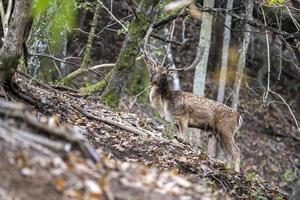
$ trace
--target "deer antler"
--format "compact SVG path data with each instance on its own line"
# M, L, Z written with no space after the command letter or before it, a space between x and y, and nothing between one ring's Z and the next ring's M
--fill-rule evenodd
M157 69L162 67L160 62L151 57L150 51L148 50L149 42L149 38L154 29L153 30L153 25L152 23L146 33L144 41L143 48L141 50L142 54L143 52L145 62L149 63L148 68L148 69L151 75Z
M198 46L196 58L195 59L191 65L181 68L170 69L170 71L187 71L187 70L195 68L196 66L201 60L203 56L204 52L204 48L203 47L199 48Z

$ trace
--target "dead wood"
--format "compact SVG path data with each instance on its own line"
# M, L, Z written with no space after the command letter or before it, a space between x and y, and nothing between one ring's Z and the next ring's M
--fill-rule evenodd
M103 117L96 116L87 112L80 108L73 106L72 106L73 108L88 118L91 119L106 123L107 124L112 125L117 127L128 131L138 135L145 136L146 136L146 133L140 130L135 128L122 123L111 120L106 118L101 118ZM154 134L150 132L152 137Z
M158 136L150 131L147 130L140 127L134 127L128 124L123 123L115 121L111 119L105 118L99 116L95 116L94 114L89 113L86 111L78 107L74 106L72 106L72 107L86 117L90 119L95 120L111 125L119 128L130 132L144 137L150 136L151 138L161 142L172 143L176 146L182 147L183 145L176 141L170 141L160 136Z
M90 157L93 160L97 162L99 161L99 157L96 152L87 141L86 138L79 134L74 132L73 130L68 127L58 127L54 128L42 123L26 111L25 107L18 104L14 104L6 102L2 100L0 100L0 115L4 115L2 116L9 118L14 118L23 122L36 131L40 134L43 134L49 137L52 137L66 141L74 145L79 147L83 154Z

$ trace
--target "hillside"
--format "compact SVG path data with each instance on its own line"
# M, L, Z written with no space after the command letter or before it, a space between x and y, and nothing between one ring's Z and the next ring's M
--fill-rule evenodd
M15 198L26 199L100 199L213 199L255 199L259 198L278 199L286 199L287 195L277 187L272 186L255 175L251 177L226 169L222 163L213 160L190 145L166 138L163 128L149 118L141 117L133 113L112 111L96 100L83 98L71 91L63 91L38 82L34 80L29 81L25 76L18 75L17 82L20 86L18 93L9 94L12 98L24 101L25 105L1 101L0 105L1 127L0 141L2 150L0 169L1 177L5 177L5 181L0 184L0 199L11 199ZM36 102L35 105L28 104L29 101Z

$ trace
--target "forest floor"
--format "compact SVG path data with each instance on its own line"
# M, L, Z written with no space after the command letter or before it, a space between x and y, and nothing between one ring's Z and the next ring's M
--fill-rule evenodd
M176 140L166 137L164 127L152 119L143 110L136 110L136 114L125 111L113 111L105 106L95 99L86 99L71 91L62 91L18 75L16 81L20 87L18 93L13 99L23 99L27 105L24 109L20 104L5 105L1 101L0 112L0 155L2 159L0 163L0 176L5 179L0 184L0 199L128 199L245 199L287 199L288 194L283 191L285 184L277 184L283 170L298 166L293 162L300 157L296 153L299 147L288 145L283 141L279 142L273 141L272 136L264 135L257 140L256 132L247 132L238 137L238 142L242 152L242 174L225 168L224 164L210 158L196 147L187 143L181 143ZM87 148L86 143L92 143L97 153L93 152L93 148ZM85 135L89 142L83 139L75 140L80 135ZM61 133L66 132L67 136L56 136L57 132ZM91 158L99 161L93 163Z

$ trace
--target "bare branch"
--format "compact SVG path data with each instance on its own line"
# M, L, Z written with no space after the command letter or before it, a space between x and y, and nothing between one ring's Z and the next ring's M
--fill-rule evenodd
M127 31L127 27L113 15L113 14L102 2L98 0L99 4L111 15L113 19L121 25L124 29L125 30Z
M300 128L297 120L290 106L285 100L282 96L275 92L270 89L269 92L275 95L280 98L283 103L287 106L290 113L293 119L296 126L298 132L300 133ZM298 140L300 140L300 136L298 136Z
M267 30L266 29L265 33L267 49L267 89L265 93L263 98L263 102L266 102L270 88L270 69L271 67L270 54L269 37L268 32L267 34ZM260 7L261 9L264 21L264 24L267 25L267 23L265 13L262 7Z

